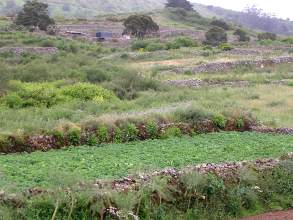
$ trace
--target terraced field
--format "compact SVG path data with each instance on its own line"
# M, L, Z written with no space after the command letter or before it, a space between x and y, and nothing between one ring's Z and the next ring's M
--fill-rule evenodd
M50 36L43 32L32 33L13 29L8 19L2 19L0 23L0 219L98 219L170 219L170 215L182 219L229 219L279 209L287 209L292 206L293 98L293 39L279 36L276 41L256 41L256 32L248 32L252 42L240 43L231 32L238 27L233 25L228 33L228 43L213 47L204 44L204 34L211 20L191 13L194 22L178 20L174 11L163 10L161 14L150 13L162 27L160 37L142 40L136 39L126 40L122 43L116 39L101 43L88 38L70 37L62 32L77 28L91 35L100 27L121 33L123 14L116 17L102 17L93 21L60 20L61 34ZM203 164L206 172L188 168Z

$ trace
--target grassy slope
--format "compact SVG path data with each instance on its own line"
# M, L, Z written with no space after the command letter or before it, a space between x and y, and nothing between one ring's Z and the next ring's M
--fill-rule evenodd
M131 172L139 169L148 168L180 167L188 165L210 162L253 160L258 158L277 157L289 152L293 152L293 137L289 136L249 133L214 133L216 134L201 135L193 137L176 138L164 140L158 140L142 142L136 142L128 144L114 144L101 147L87 147L73 148L55 151L51 151L46 153L38 152L32 154L10 155L0 156L1 186L5 188L14 186L21 188L40 186L51 186L61 183L66 184L66 180L74 181L83 180L93 180L96 178L115 178L124 176Z
M40 0L50 5L50 10L53 15L62 16L67 16L90 17L102 14L117 13L133 12L138 11L150 11L156 9L162 8L165 1L163 0L122 0L124 1L118 0ZM16 0L17 5L20 6L26 1L23 0ZM64 11L63 8L64 5L69 5L69 11ZM5 6L5 2L9 0L5 0L1 3ZM4 11L4 7L0 12Z

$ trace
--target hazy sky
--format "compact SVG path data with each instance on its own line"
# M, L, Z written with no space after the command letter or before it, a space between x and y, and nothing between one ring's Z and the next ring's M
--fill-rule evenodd
M275 14L278 17L287 18L289 17L292 21L293 19L293 1L291 0L190 0L190 1L204 4L208 5L212 5L219 6L230 9L238 10L242 11L243 8L248 5L252 5L254 4L261 8L265 10L266 12Z

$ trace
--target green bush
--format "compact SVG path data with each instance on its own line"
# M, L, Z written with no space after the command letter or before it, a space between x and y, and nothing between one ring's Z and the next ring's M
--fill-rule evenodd
M225 118L226 117L220 114L217 114L213 116L213 121L214 125L221 129L224 129L226 127L227 119Z
M105 126L100 126L97 131L98 141L100 143L107 143L109 140L109 132L107 127Z
M223 51L229 51L233 49L233 46L227 43L223 43L219 45L218 48Z
M282 39L281 42L292 45L293 43L293 37L289 37L289 38Z
M96 146L98 143L98 139L95 134L91 134L87 137L86 144L89 146Z
M123 128L123 133L124 141L126 142L138 140L138 137L139 131L135 124L130 124L132 123L128 124Z
M194 40L188 37L179 37L175 39L168 43L167 44L167 48L170 49L178 49L182 47L194 47L198 46L198 43Z
M157 42L151 42L153 43L149 43L146 47L145 50L151 52L153 51L164 50L166 49L166 47L163 43Z
M67 136L69 144L74 145L72 146L76 146L80 145L81 141L81 131L79 129L75 129L74 128L70 129L67 133Z
M122 143L123 141L123 134L122 130L118 127L116 127L113 131L113 142L116 143Z
M237 29L234 33L235 36L238 36L238 40L241 42L246 42L250 41L250 38L245 31L241 29Z
M181 129L175 126L171 126L173 127L170 127L163 131L160 136L163 139L165 139L173 137L182 137L182 135L183 135L181 130L179 130Z
M131 45L131 49L133 50L137 50L144 49L148 46L149 42L142 40L135 40L137 41L133 41Z
M148 122L145 124L145 128L148 136L148 138L152 139L156 139L159 135L158 134L158 126L156 122L150 122L152 121Z
M277 35L273 33L265 32L267 33L262 33L258 34L258 39L259 41L264 40L270 40L274 41L277 40Z
M206 38L205 44L215 46L221 45L219 44L223 43L227 43L228 38L227 35L227 34L224 29L218 27L214 27L212 28L206 32L205 36Z
M65 96L77 99L94 101L99 103L105 101L116 100L115 96L112 92L101 87L93 84L87 83L76 83L76 84L65 86L61 89L61 94Z
M217 20L214 20L209 24L213 26L219 27L225 30L229 30L230 28L230 27L225 21L216 19Z
M93 84L87 83L78 83L64 86L64 82L60 81L55 82L51 83L25 83L18 81L11 81L10 84L11 91L5 96L0 100L6 105L11 108L22 108L34 106L35 107L39 106L48 107L64 102L76 99L87 101L93 101L99 103L110 101L117 100L117 98L112 92L101 87Z
M158 91L162 88L159 82L155 80L146 78L137 74L133 72L128 72L130 73L120 74L121 75L115 77L111 83L108 86L109 89L113 90L116 95L117 96L121 99L126 99L130 100L134 99L138 97L138 93L141 91L151 90Z

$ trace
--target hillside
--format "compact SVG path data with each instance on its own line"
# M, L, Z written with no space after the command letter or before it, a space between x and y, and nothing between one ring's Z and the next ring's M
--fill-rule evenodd
M165 0L40 0L43 2L47 2L50 6L50 10L51 14L55 16L84 17L92 17L97 15L113 13L124 13L142 11L149 11L162 8ZM18 10L25 1L26 0L5 0L0 2L0 14L7 14L12 13Z
M293 21L281 19L275 17L271 17L264 12L261 12L265 15L259 15L258 8L254 11L250 11L249 13L230 10L219 7L203 5L201 4L195 4L194 8L201 14L206 17L216 17L224 19L224 20L239 24L247 28L248 28L260 31L272 32L277 34L292 35L293 33Z

